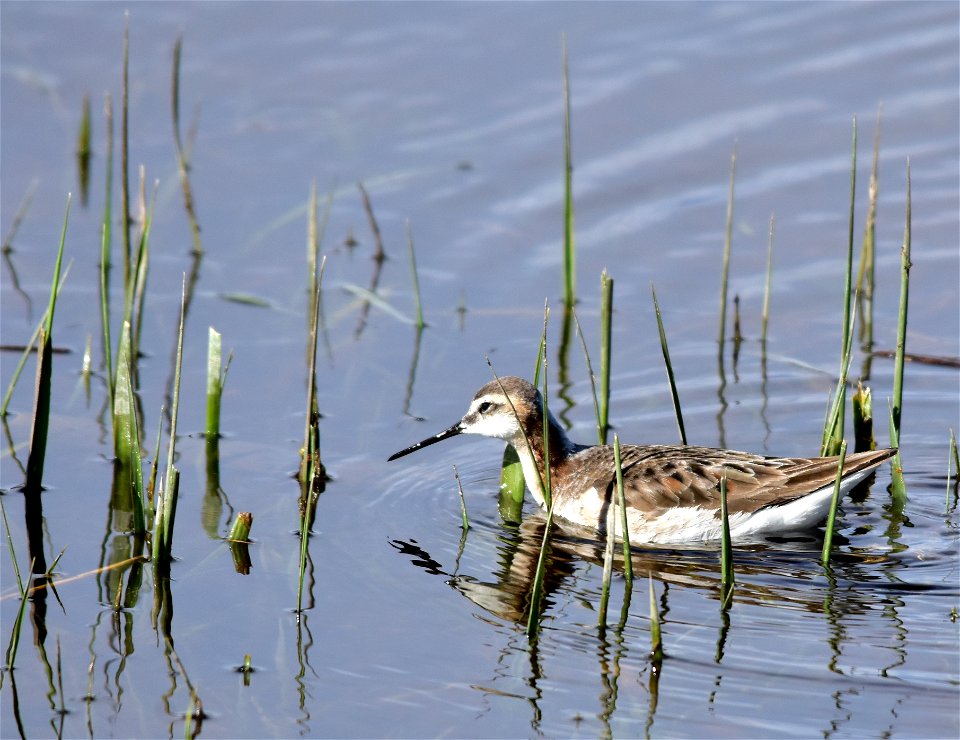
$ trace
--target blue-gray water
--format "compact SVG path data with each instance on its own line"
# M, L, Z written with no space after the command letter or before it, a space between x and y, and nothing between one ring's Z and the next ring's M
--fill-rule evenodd
M130 4L130 173L145 164L149 192L158 179L140 370L145 446L150 459L170 371L182 274L191 270L191 236L177 176L170 110L171 48L182 33L181 114L204 249L186 327L178 465L182 474L167 622L151 620L157 596L150 566L137 593L124 569L90 575L129 552L128 520L111 505L112 433L104 408L97 281L105 170L104 92L112 93L118 137L123 4L2 3L1 225L6 238L24 195L37 185L2 272L2 342L26 343L46 304L67 194L74 192L64 255L71 264L56 315L53 400L43 499L42 551L62 585L30 606L15 665L0 689L0 735L124 737L181 736L192 684L203 702L205 737L382 736L705 736L956 737L958 730L958 513L946 479L949 429L960 427L957 369L914 362L906 367L902 454L909 498L901 511L892 500L888 467L843 507L837 560L829 571L819 566L819 538L802 538L736 551L737 591L726 618L719 607L717 551L636 549L637 582L621 628L623 580L616 580L605 636L596 628L601 572L598 545L565 537L555 549L541 638L529 642L521 621L542 519L529 501L520 530L501 524L496 502L501 446L486 439L456 439L388 465L387 455L451 424L490 373L532 374L545 299L552 305L548 354L551 404L584 443L595 437L590 384L576 337L562 354L562 179L561 34L566 32L571 78L579 317L597 364L599 274L606 267L615 279L612 421L624 442L673 442L677 435L649 293L656 284L691 442L786 455L815 455L839 360L852 120L859 119L855 244L860 252L877 109L882 103L875 346L890 350L895 342L908 156L912 167L913 245L908 351L942 357L960 356L958 208L960 22L957 3L279 4ZM318 372L322 454L333 480L317 503L306 612L295 615L299 550L296 469L302 439L306 368L306 205L312 181L332 202L321 251L327 255ZM13 394L0 461L4 507L22 575L29 570L22 483L33 407L33 359ZM220 481L226 500L209 497L203 438L207 327L233 352L223 404ZM744 341L735 369L728 346L723 383L716 364L720 269L731 150L738 151L730 296L739 295ZM870 375L879 443L885 444L893 360L857 351L851 376ZM82 98L92 99L94 152L89 203L80 204L74 155ZM366 322L356 289L371 285L373 241L356 182L368 190L388 254ZM240 576L222 536L233 511L254 512L252 570ZM0 644L6 649L20 599L6 545L0 547ZM770 328L764 370L758 338L770 216L776 213ZM666 659L654 681L649 652L648 573L661 611ZM410 222L428 326L417 341L405 229ZM114 336L121 301L119 227L114 227ZM463 539L453 465L459 469L472 526ZM97 372L87 390L79 371L89 335ZM0 352L5 389L19 354ZM247 653L256 669L247 686L235 669ZM225 300L227 294L255 295L269 308Z

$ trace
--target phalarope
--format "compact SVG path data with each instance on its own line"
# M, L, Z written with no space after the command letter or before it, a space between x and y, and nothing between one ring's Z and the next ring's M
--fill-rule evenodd
M630 541L653 543L671 543L716 540L721 536L719 480L726 475L729 525L732 539L742 539L812 528L826 520L838 465L837 457L801 458L777 458L730 450L680 445L621 445L621 459ZM527 486L538 504L546 509L541 480L544 469L543 403L539 391L526 380L510 376L489 382L477 391L464 417L444 431L393 454L390 461L458 434L478 434L508 441L518 452ZM604 531L609 505L617 506L613 447L580 445L571 441L548 410L550 479L554 514L570 522ZM886 449L846 455L841 487L841 496L897 451Z

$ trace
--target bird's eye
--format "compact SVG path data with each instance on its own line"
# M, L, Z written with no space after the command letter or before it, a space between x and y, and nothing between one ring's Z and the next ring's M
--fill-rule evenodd
M493 408L493 403L486 401L479 405L477 410L479 414L484 414L489 411Z

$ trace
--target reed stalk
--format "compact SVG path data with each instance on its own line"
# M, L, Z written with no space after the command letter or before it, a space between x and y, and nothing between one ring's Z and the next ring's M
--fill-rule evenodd
M121 135L121 224L124 251L123 272L125 292L129 290L131 283L131 255L132 251L130 229L131 225L130 210L129 171L129 140L128 136L129 102L129 10L124 12L124 22L122 74ZM125 302L129 300L129 296L125 294Z
M953 485L956 489L958 477L960 479L960 454L958 454L958 449L956 437L953 429L950 427L950 437L948 457L946 493L946 504L949 511L950 501L951 478L953 478Z
M26 495L39 495L42 489L42 480L49 423L51 386L52 378L52 328L57 299L61 268L72 196L68 195L58 250L50 292L50 296L44 324L39 334L37 353L38 360L35 398L30 447L26 470Z
M562 79L564 143L563 142L564 158L564 301L567 308L572 308L576 302L575 287L576 273L574 227L574 205L572 187L573 166L572 162L570 86L567 43L566 35L561 35L562 54Z
M610 391L612 319L614 281L604 269L601 275L600 334L600 386L598 431L600 435L600 444L606 444L609 428L609 407Z
M76 156L78 167L78 181L82 205L86 205L88 199L90 170L89 165L92 154L91 143L91 107L89 94L85 94L83 99L82 106L81 120L78 135Z
M911 220L911 178L910 161L908 157L906 169L906 209L904 235L901 251L901 275L896 350L894 372L893 399L893 420L897 438L890 440L894 446L899 448L903 395L904 362L906 349L906 334L909 294L909 273L912 265L911 258L911 235L912 229Z
M648 575L649 593L649 604L651 628L651 659L655 670L659 672L659 667L662 662L664 657L660 617L656 602L652 575Z
M878 176L880 127L882 108L882 103L878 108L873 149L873 161L869 183L868 211L856 283L861 305L860 309L861 319L858 335L863 348L868 352L873 346L873 302L875 286L875 231L878 194Z
M575 308L572 313L578 335L583 353L591 385L592 398L594 406L598 444L602 445L605 443L603 422L601 414L596 383L596 377L593 369L582 328L578 319Z
M167 564L172 556L172 540L177 506L179 483L179 471L174 467L177 432L183 347L184 324L186 309L186 276L184 273L182 286L179 327L178 331L171 410L170 435L165 479L166 488L162 503L162 507L158 505L158 513L162 511L162 533L159 563Z
M45 310L34 331L24 348L17 365L12 374L0 408L0 419L8 415L8 407L15 387L30 355L34 350L39 336L47 322L48 310ZM71 262L64 271L57 288L57 297L69 274Z
M761 345L765 347L767 339L770 300L773 257L773 250L775 231L775 216L772 212L769 220L768 245L764 294L761 316L761 333L760 337Z
M898 508L902 511L902 507L906 500L906 490L899 447L899 434L896 428L892 404L888 401L888 411L889 433L891 442L891 446L897 448L898 452L891 458L891 484L890 489L893 499L897 504Z
M115 379L112 364L112 346L110 334L110 299L109 278L111 262L113 176L113 116L112 99L108 92L105 98L106 142L106 180L104 209L101 224L101 248L99 278L104 365L109 396L110 406L113 407Z
M615 542L615 508L611 500L607 508L605 527L606 533L600 601L598 611L598 626L601 631L605 630L612 574Z
M410 262L415 304L416 325L418 329L423 329L426 325L423 315L420 287L419 282L411 227L409 219L406 222L406 232Z
M549 438L548 379L546 350L549 307L545 303L543 331L541 339L542 353L542 385L544 468L540 483L547 511L543 536L533 581L531 588L527 626L527 634L530 639L535 638L539 632L542 609L543 589L546 567L546 562L550 548L550 541L553 513L553 502L551 492L551 468ZM525 442L530 450L529 442L524 431ZM541 366L538 362L538 371Z
M146 532L145 511L144 503L146 498L143 482L139 427L132 378L133 361L132 356L131 328L129 322L125 321L122 327L117 360L117 373L113 411L114 444L117 461L120 467L121 479L130 486L133 504L134 524L134 535L142 535Z
M727 298L729 279L729 268L732 240L737 152L735 147L731 155L730 166L730 173L726 214L725 234L722 264L721 279L720 311L718 339L718 358L720 367L722 372L726 327Z
M678 391L670 357L666 336L658 303L653 284L651 282L651 290L659 332L660 342L673 404L677 421L681 444L686 446L687 442Z
M721 523L722 528L721 541L721 608L726 609L731 603L735 581L731 537L730 533L727 494L727 477L724 473L721 478L720 483Z
M629 592L632 588L633 573L629 527L625 497L621 459L621 449L618 435L614 434L613 446L616 476L616 487L617 501L621 517L622 542L624 561L625 589Z
M821 562L825 568L829 563L832 547L832 542L835 530L836 513L839 504L841 483L843 478L843 472L847 447L846 439L841 444L839 452L837 474L835 480L832 498L825 530L821 556Z
M191 230L193 244L192 253L198 257L204 254L199 223L196 214L195 203L189 176L190 165L189 160L189 153L183 146L180 133L180 70L182 50L182 37L178 37L174 44L173 55L171 103L173 130L179 177L184 200L184 204Z
M845 426L846 380L852 348L853 322L855 311L851 301L853 250L855 221L856 175L857 153L857 120L854 116L851 153L851 167L847 254L843 301L843 318L841 342L841 381L838 385L831 410L824 428L821 449L821 456L837 455L843 438Z
M465 501L465 497L457 469L456 464L453 467L461 506L462 528L464 532L467 532L470 528Z
M510 522L519 522L521 517L525 485L524 476L519 456L511 444L505 446L501 470L499 504L499 509L504 520ZM542 334L536 361L533 382L535 388L539 383L541 368L545 355L545 334ZM488 356L487 361L495 378L499 381ZM516 417L516 410L511 403L511 409ZM539 483L542 490L542 479Z

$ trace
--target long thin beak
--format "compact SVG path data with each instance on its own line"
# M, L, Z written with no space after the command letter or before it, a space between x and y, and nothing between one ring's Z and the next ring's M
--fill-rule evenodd
M388 458L389 462L423 448L459 434L463 431L462 421L459 421L447 429L435 435L395 453Z

